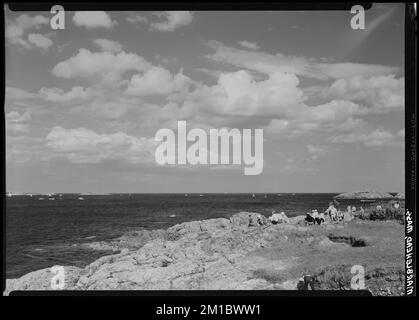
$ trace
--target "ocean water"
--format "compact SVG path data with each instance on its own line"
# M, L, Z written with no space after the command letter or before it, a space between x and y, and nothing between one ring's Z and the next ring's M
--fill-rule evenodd
M90 195L82 196L85 200L79 200L77 194L65 194L61 197L55 196L55 201L49 200L47 196L14 196L6 199L6 278L14 278L35 270L56 265L72 265L83 267L109 252L81 249L77 244L112 239L132 230L147 229L163 229L178 223L196 220L224 217L228 218L235 213L242 211L256 212L269 216L273 210L283 211L290 217L306 213L312 209L325 210L335 194L304 194L256 194L254 198L251 194L190 194L186 196L182 194L128 194ZM356 201L350 201L351 205L361 205ZM341 207L346 207L347 203L341 201Z

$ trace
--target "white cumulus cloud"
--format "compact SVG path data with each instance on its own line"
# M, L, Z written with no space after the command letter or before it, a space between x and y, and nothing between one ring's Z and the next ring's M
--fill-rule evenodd
M150 163L154 162L154 151L156 144L154 138L134 137L123 132L119 132L108 134L99 134L91 130L84 128L66 129L57 125L50 131L46 137L47 145L57 156L62 157L73 163L98 163L109 160L114 160L132 163Z
M324 80L346 78L356 76L372 77L372 76L389 74L399 72L398 68L380 65L369 64L351 63L347 62L343 63L326 63L309 58L300 56L293 56L280 53L272 54L259 51L256 52L227 46L220 42L214 40L206 42L206 45L214 50L214 53L207 55L207 58L222 63L230 64L240 68L244 68L267 74L271 74L281 72L285 72L316 79Z
M58 77L67 78L100 78L110 82L118 81L124 73L131 70L136 71L143 71L151 67L151 64L147 62L144 58L136 54L123 51L116 53L106 51L102 52L92 52L87 49L82 48L76 55L64 61L58 63L52 70L52 74Z
M238 44L248 49L254 50L258 50L259 49L259 45L258 47L257 43L247 41L243 40L244 41L238 41Z
M108 51L114 53L118 53L122 51L123 47L119 42L111 40L105 39L96 39L93 41L95 45L96 45L103 51Z
M390 132L381 127L379 127L374 130L368 133L351 133L329 138L329 141L336 143L361 143L368 147L379 147L390 144L394 143L394 135Z
M53 45L53 41L48 37L44 35L35 33L32 33L28 35L28 42L40 48L45 52L46 51Z
M172 32L177 29L184 26L188 25L192 22L193 18L192 12L188 11L167 11L163 12L157 12L156 15L163 20L151 23L150 26L151 30L165 32Z
M322 93L323 97L335 99L343 99L363 104L369 106L371 112L383 113L394 110L399 110L404 108L404 78L397 78L393 75L385 75L367 78L360 76L356 76L349 78L337 80L331 84L331 86L324 89Z
M188 88L192 81L188 77L184 75L180 71L177 75L172 75L169 71L164 68L160 67L153 67L148 70L142 74L137 74L133 75L126 91L128 94L141 96L152 95L167 95L174 92L183 90Z
M27 14L22 14L14 20L6 20L5 36L8 42L15 45L28 50L34 46L46 50L53 44L51 39L45 35L37 33L32 33L28 36L26 35L29 30L39 30L41 27L49 24L49 19L46 17L41 15L31 16Z
M26 111L22 114L14 110L13 110L6 114L6 123L5 125L7 134L11 134L14 135L26 133L29 131L29 125L28 121L30 120L30 115L29 111Z
M126 18L126 21L130 23L136 24L137 23L146 23L148 22L148 18L143 15L131 12L130 12Z
M90 29L103 28L110 29L118 23L111 19L110 15L104 11L76 11L73 17L73 21L76 26L83 27Z
M191 94L191 98L196 105L207 112L222 115L257 116L269 117L283 115L292 112L293 108L297 108L303 100L303 94L302 90L298 88L299 80L295 75L283 73L271 74L267 80L258 81L254 81L250 73L244 70L231 73L224 73L219 76L217 85L211 86L203 86L199 88Z
M55 102L73 102L79 100L86 100L92 97L93 93L91 89L87 88L85 89L79 86L75 86L69 92L64 92L64 90L57 88L41 88L39 92L40 96L44 99L48 101Z

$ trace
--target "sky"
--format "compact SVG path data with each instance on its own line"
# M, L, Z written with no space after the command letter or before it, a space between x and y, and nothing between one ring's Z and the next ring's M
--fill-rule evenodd
M365 14L365 30L353 30L349 25L353 15L348 11L215 11L128 12L124 11L65 12L65 29L56 31L50 27L50 12L14 12L5 7L6 71L5 117L6 121L6 190L12 192L129 192L133 193L212 192L338 192L369 189L392 192L404 192L404 4L375 4ZM176 131L178 121L186 121L188 129L199 128L207 131L213 128L263 129L263 172L259 175L244 175L241 165L159 165L155 160L155 133L164 127Z

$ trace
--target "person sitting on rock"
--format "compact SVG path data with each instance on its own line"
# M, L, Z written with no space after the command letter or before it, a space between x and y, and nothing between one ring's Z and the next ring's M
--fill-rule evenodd
M307 213L306 216L305 221L311 224L311 223L316 224L316 223L320 225L325 220L323 214L319 214L317 210L315 208L311 213Z
M313 211L312 213L308 212L307 214L306 212L306 216L305 221L310 224L313 223L314 225L315 221L315 218L313 216Z
M314 219L314 224L317 223L320 225L320 221L319 214L317 209L313 209L315 210L312 210L312 216Z
M256 218L256 221L257 225L261 226L265 226L267 225L266 220L266 218L262 215L258 214Z
M319 226L320 224L325 222L325 218L324 213L318 213L317 218L315 218L315 222L319 223L318 224Z
M277 213L274 211L272 211L272 215L267 219L273 224L284 223L289 223L289 219L284 212L278 213Z

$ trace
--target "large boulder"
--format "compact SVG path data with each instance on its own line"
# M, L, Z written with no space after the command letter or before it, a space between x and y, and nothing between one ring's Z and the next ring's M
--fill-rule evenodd
M63 268L63 274L64 286L61 288L64 290L70 290L74 289L77 282L81 274L82 269L72 266L68 266L63 267L59 266L54 266L56 267L47 268L28 273L21 277L17 279L6 279L6 289L3 295L7 295L11 292L17 290L53 290L55 289L52 283L54 277L58 275L58 268Z
M167 239L171 241L175 241L183 237L188 236L195 235L204 232L212 234L226 229L230 229L231 225L229 220L224 218L219 218L215 219L212 219L196 221L187 222L176 225L171 227L167 229L166 236L167 234Z
M234 226L247 227L251 227L264 226L268 225L268 221L266 217L258 213L248 212L240 212L240 213L233 215L230 219L231 224Z
M306 215L300 215L293 217L289 218L289 223L292 224L305 225L305 221Z

